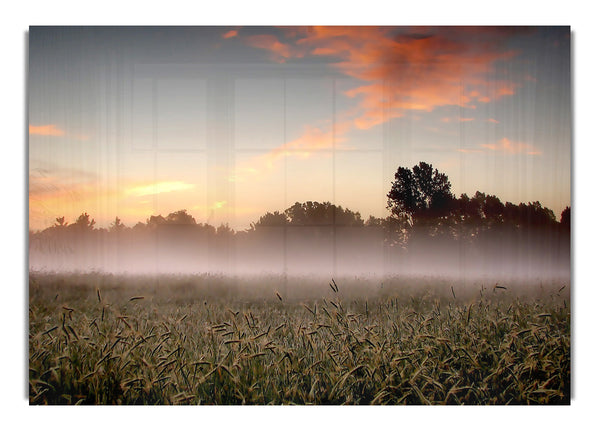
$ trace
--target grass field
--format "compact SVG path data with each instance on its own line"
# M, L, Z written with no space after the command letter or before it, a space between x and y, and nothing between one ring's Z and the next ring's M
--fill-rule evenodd
M94 274L29 274L29 402L33 404L570 404L570 289L557 282L531 285L506 284L507 289L495 288L493 283L462 283L438 279L411 280L398 277L377 281L365 279L308 280L269 276L246 279L210 275L141 277Z

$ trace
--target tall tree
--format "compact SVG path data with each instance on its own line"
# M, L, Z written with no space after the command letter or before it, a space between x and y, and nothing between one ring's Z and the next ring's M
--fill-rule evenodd
M455 199L451 192L451 185L446 174L440 172L431 165L421 161L411 169L399 167L397 171L390 191L387 195L388 201L387 207L395 217L402 218L408 221L411 226L420 220L442 217L448 215L452 209Z

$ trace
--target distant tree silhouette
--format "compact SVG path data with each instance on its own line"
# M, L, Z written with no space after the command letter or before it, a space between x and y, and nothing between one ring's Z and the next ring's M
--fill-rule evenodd
M471 223L480 221L482 217L480 206L480 201L474 197L470 199L467 194L463 193L457 201L457 208L461 223L462 222L466 222Z
M146 221L146 226L149 228L157 228L158 226L167 224L167 220L161 215L155 216L154 215L149 217Z
M383 219L374 217L371 214L365 223L366 228L367 227L380 227L382 226L384 221Z
M218 237L225 238L230 238L234 236L235 235L235 231L227 224L221 224L216 230L216 234Z
M260 217L258 221L252 224L252 228L257 229L255 228L272 227L279 227L286 226L289 222L286 214L276 211L272 213L268 212Z
M132 230L137 231L142 231L146 229L147 225L141 222L137 222L132 228Z
M186 225L195 225L196 221L193 216L187 213L187 210L183 209L176 212L171 213L166 217L165 221L167 224Z
M561 213L560 225L566 228L570 228L571 222L571 207L567 206Z
M56 222L53 226L53 227L62 228L67 226L68 224L67 222L66 224L65 218L63 215L62 217L58 217L54 220L56 220Z
M484 197L482 210L485 218L489 225L496 225L502 223L503 219L504 211L504 205L499 198L494 195L488 195Z
M318 202L307 201L301 205L298 201L292 206L285 210L285 214L289 219L289 223L293 226L362 226L364 223L359 213L334 205L329 202L318 203Z
M124 224L122 223L120 218L119 217L115 217L115 221L112 223L111 224L109 228L109 232L120 232L124 230L126 228Z
M90 215L85 212L80 215L74 224L70 225L71 227L82 230L91 231L92 231L95 224L96 223L94 219L90 219Z
M477 191L470 200L466 194L462 194L457 201L456 210L459 217L459 221L471 226L488 227L501 224L504 220L505 210L505 206L499 198L494 195L487 195L483 192Z

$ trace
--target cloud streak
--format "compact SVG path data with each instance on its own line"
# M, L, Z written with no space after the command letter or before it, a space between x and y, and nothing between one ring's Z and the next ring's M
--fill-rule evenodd
M298 159L306 159L320 153L325 156L329 156L331 151L340 148L342 144L346 141L345 134L353 127L350 121L335 123L335 127L331 125L319 127L309 126L305 126L303 133L297 138L279 146L264 154L259 155L253 158L248 162L236 167L233 173L229 177L229 182L244 182L249 178L254 178L259 175L268 172L273 169L276 163L281 159L285 157L294 157Z
M185 183L181 181L166 181L164 182L159 182L138 186L131 187L125 190L125 195L132 195L138 197L153 195L178 191L189 190L195 187L193 184Z
M280 42L276 36L272 35L268 35L259 35L247 36L244 41L250 46L257 48L263 49L269 52L271 60L280 63L284 63L289 59L294 57L299 58L304 56L303 50L298 50L292 45Z
M505 137L494 143L488 144L480 144L478 148L459 148L457 151L465 154L480 153L491 151L512 155L519 154L523 154L537 156L542 154L541 150L530 144L514 141L512 141Z
M57 126L53 124L47 125L41 125L37 126L33 125L29 125L29 135L50 136L64 136L65 132L57 127Z
M517 154L538 155L542 155L542 151L529 144L520 142L512 141L507 138L502 138L502 139L492 144L481 144L480 146L489 150L503 152L509 154Z
M222 35L222 37L225 39L229 39L237 36L238 34L238 30L231 30Z

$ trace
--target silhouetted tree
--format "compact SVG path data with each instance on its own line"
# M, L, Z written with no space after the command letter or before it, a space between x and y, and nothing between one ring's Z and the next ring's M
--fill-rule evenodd
M294 226L362 226L364 223L359 213L334 205L329 202L318 203L318 202L307 201L301 205L298 201L291 207L285 210L285 214L289 219L289 223Z
M498 224L502 223L503 219L504 209L504 205L499 198L494 195L488 195L484 197L482 210L485 218L489 225Z
M56 222L53 226L53 227L60 228L66 227L68 225L65 220L65 218L63 215L62 217L58 217L54 220L56 220Z
M276 211L274 213L268 212L259 218L257 222L252 224L252 228L271 227L281 227L287 225L289 222L287 216L283 213Z
M430 164L421 162L411 169L398 167L391 190L387 195L388 201L387 207L395 217L407 220L410 225L417 223L421 220L442 217L449 215L453 207L455 199L451 192L451 185L446 175L433 168Z
M566 228L570 228L571 224L571 208L572 207L568 206L561 212L560 225Z
M216 234L218 237L229 238L233 237L235 235L235 231L226 223L227 224L221 224L216 230Z
M96 223L94 219L90 220L90 216L86 213L82 213L78 218L75 223L70 226L73 227L77 229L87 230L91 231Z
M166 217L165 221L167 224L186 225L195 225L196 221L193 216L187 213L187 210L183 209L176 212L171 213Z
M537 227L550 226L556 222L555 216L552 210L542 206L538 200L527 204L522 203L518 205L517 222L519 226L532 227Z
M124 230L125 229L125 225L122 223L120 218L119 217L115 217L115 221L110 225L109 232L120 232Z
M150 216L150 217L146 222L146 226L149 228L157 228L158 226L163 225L167 223L167 220L161 215L157 215L159 216Z
M145 229L147 226L147 225L141 222L137 222L132 228L132 230L137 231L137 232L145 230Z

